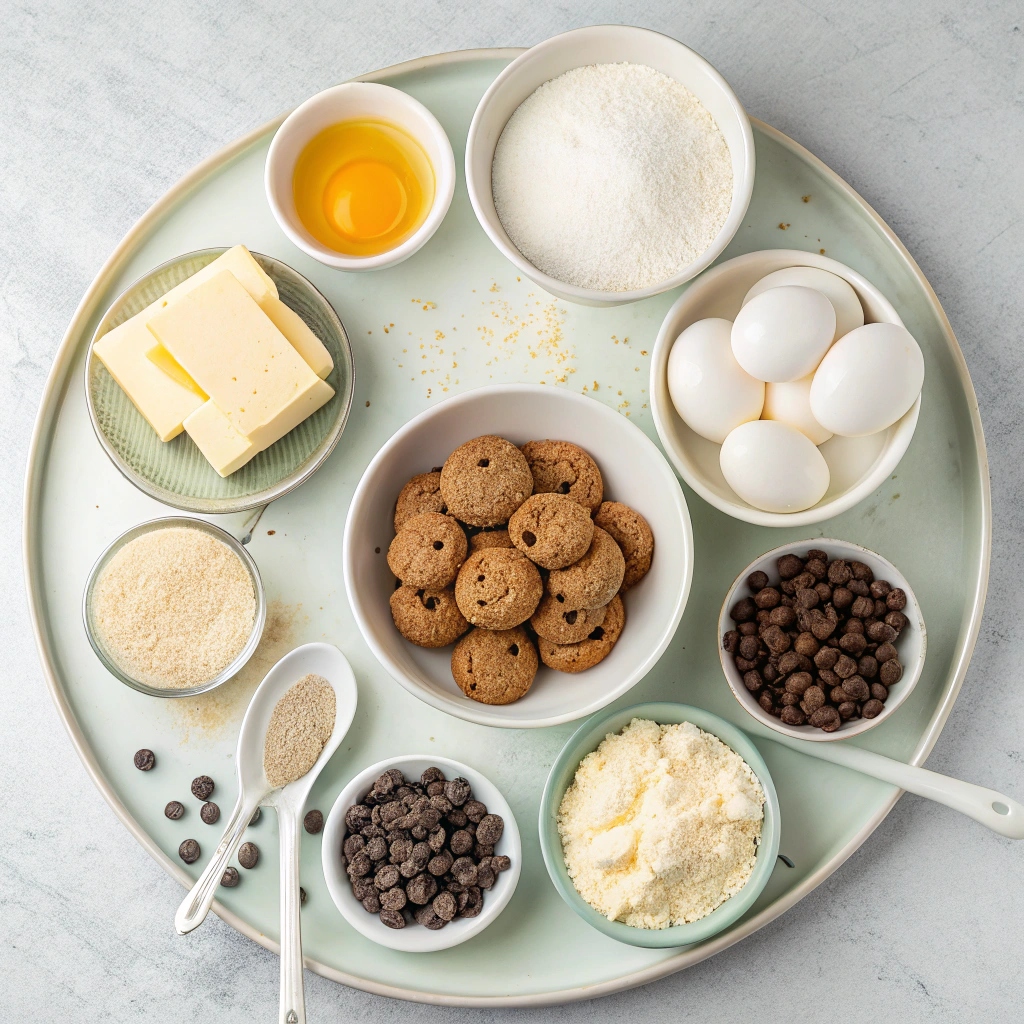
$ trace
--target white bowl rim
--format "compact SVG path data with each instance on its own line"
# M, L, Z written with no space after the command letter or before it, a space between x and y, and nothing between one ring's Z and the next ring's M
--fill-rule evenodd
M456 166L450 139L438 120L425 105L404 91L385 84L353 81L340 84L321 91L306 100L285 118L275 132L267 154L264 175L265 192L275 220L291 242L308 255L322 263L337 269L360 271L381 269L400 263L422 248L438 229L446 216L454 195L456 176ZM280 160L283 141L296 120L311 109L353 92L387 94L390 102L402 103L421 117L438 147L441 157L440 166L435 166L435 196L430 211L419 228L400 245L373 256L348 256L311 241L297 230L279 203L272 182L272 171Z
M517 822L510 806L498 787L480 772L461 762L429 754L411 754L383 759L357 773L342 789L333 804L325 822L321 852L323 872L330 895L342 916L362 936L380 945L403 952L432 952L459 945L481 932L497 918L512 898L520 879L522 866L522 842ZM373 928L371 923L377 920L357 903L339 866L341 836L344 830L344 813L368 785L389 768L401 768L413 762L425 762L445 770L448 778L465 777L472 787L476 798L483 792L490 799L483 799L490 813L500 814L505 824L501 842L509 841L510 870L499 874L494 887L485 893L482 912L475 918L463 919L435 932L418 925L395 930ZM394 937L394 942L381 941Z
M906 578L891 561L875 551L853 542L832 538L813 538L803 541L788 542L763 553L749 563L736 577L726 593L719 615L717 645L723 672L734 697L751 716L774 731L799 739L815 742L826 742L850 738L865 733L887 719L910 695L921 677L927 652L927 629L916 595ZM788 725L763 711L743 684L737 669L722 647L721 638L728 629L734 628L729 612L739 589L757 564L784 554L817 547L831 554L830 548L844 558L866 555L884 565L894 584L904 590L907 596L907 607L904 611L920 637L920 651L914 666L904 666L904 674L897 685L899 690L885 702L883 711L873 719L859 719L842 723L836 731L828 733L813 727Z
M685 497L672 470L653 441L637 426L597 400L551 385L509 383L482 386L465 391L423 411L398 429L380 448L365 469L354 491L346 519L343 542L343 576L352 613L363 638L379 662L404 689L438 710L477 724L512 729L540 728L578 720L598 711L620 697L643 679L667 648L677 630L687 603L692 582L694 555L693 531ZM681 522L685 565L682 585L677 594L675 606L660 641L611 693L600 697L576 711L530 719L507 720L489 706L466 700L465 705L439 697L408 678L404 671L376 641L363 609L362 598L354 583L355 540L349 527L354 510L361 504L374 471L387 459L392 449L409 435L418 431L443 408L447 409L478 400L485 394L514 392L530 392L547 396L555 394L571 403L592 403L597 409L636 431L644 443L652 447L673 485L671 490Z
M698 52L666 33L638 26L602 24L572 29L548 38L521 53L502 70L484 93L474 113L467 138L465 153L465 175L470 202L479 223L492 242L510 262L547 291L572 301L605 305L627 304L668 291L694 278L718 258L738 231L747 212L754 184L755 150L750 119L734 91L718 70ZM481 204L479 187L483 186L471 172L472 155L477 147L482 118L494 96L523 64L539 52L557 47L581 36L612 28L621 33L662 37L676 44L705 66L708 76L722 91L739 125L743 139L743 174L738 180L734 174L733 196L729 214L714 241L702 255L669 279L646 288L623 291L612 291L575 286L546 274L526 259L507 237L503 229L497 231ZM491 182L488 174L487 187L490 192Z
M857 291L866 293L886 312L887 321L903 327L903 322L896 310L880 290L858 272L836 260L814 253L791 249L752 250L709 269L685 291L667 311L652 351L649 385L651 407L658 436L669 459L687 485L712 506L732 517L758 526L781 527L808 526L835 517L859 503L883 483L900 462L912 440L920 414L922 394L896 424L896 432L871 471L852 487L829 501L799 512L787 513L770 512L754 508L739 501L729 502L707 485L701 477L692 471L674 441L668 427L668 418L675 414L674 409L664 409L659 393L661 380L667 372L668 357L678 333L672 326L681 311L694 297L694 289L703 289L747 263L752 263L768 254L793 260L786 267L802 266L826 270L848 281Z

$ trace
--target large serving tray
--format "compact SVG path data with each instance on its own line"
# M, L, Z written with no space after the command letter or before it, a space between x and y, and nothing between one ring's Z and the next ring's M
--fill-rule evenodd
M310 805L327 811L343 784L364 765L391 755L434 751L475 765L506 793L523 833L524 866L517 895L496 923L469 944L431 955L396 954L359 939L338 914L321 878L319 837L303 836L304 943L310 969L365 990L423 1001L468 1005L524 1005L590 998L662 977L720 951L777 917L827 877L870 835L900 795L891 787L783 748L752 731L773 775L782 803L782 860L752 912L726 932L696 947L661 951L622 946L588 928L561 901L545 874L537 841L536 810L548 767L573 725L522 732L489 729L453 719L406 694L378 665L355 629L341 581L341 538L348 502L360 474L382 442L410 416L456 392L493 381L540 381L592 394L655 436L647 395L650 350L665 312L678 292L614 309L590 309L554 300L519 277L489 243L472 215L461 174L450 214L432 241L406 264L374 274L345 276L304 257L280 233L263 198L263 163L277 120L233 144L196 169L152 207L112 254L85 296L58 351L45 391L29 459L25 511L25 556L31 608L45 674L58 710L88 771L119 818L166 871L190 885L220 833L200 822L188 783L197 773L214 776L221 807L233 804L233 746L246 699L272 661L299 642L325 638L345 650L357 675L360 703L350 735L314 787ZM217 521L250 540L271 603L266 643L239 679L200 699L164 700L139 695L105 673L88 647L78 609L91 561L109 540L132 525L167 510L132 487L106 458L88 425L82 361L92 331L110 301L135 277L179 252L238 242L283 260L311 279L335 305L354 343L358 389L351 420L337 449L315 478L267 508L257 525L241 516ZM729 519L687 492L697 545L693 588L681 627L659 665L619 703L673 699L702 706L750 730L751 721L732 698L717 663L716 621L722 596L737 571L769 546L825 532L867 545L897 562L914 585L929 626L929 660L915 693L890 719L854 743L921 764L942 729L963 678L978 631L987 580L990 510L986 455L974 391L959 347L934 294L911 257L876 214L835 174L791 140L756 121L757 179L749 214L723 259L764 247L819 249L863 273L886 293L924 349L927 370L921 418L914 441L892 479L869 499L815 531L773 531ZM405 89L430 107L448 131L459 162L475 104L493 78L520 50L464 51L428 57L364 77ZM277 933L277 824L269 811L251 831L262 860L215 908L230 925L273 950ZM200 839L205 858L189 869L176 858L177 845L186 837ZM157 770L141 774L132 767L132 753L143 745L157 752ZM161 808L176 797L189 807L181 822L167 821Z

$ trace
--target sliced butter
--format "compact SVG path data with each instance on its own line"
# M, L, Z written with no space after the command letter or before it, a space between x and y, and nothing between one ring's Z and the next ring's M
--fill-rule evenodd
M278 298L277 287L244 246L238 245L228 250L205 267L169 291L132 318L110 331L95 343L94 352L163 441L170 440L181 432L184 420L206 401L200 390L167 373L146 356L153 345L153 338L145 323L150 317L224 270L230 270L257 302Z
M225 270L151 318L147 325L156 342L161 344L220 409L239 433L247 436L259 451L277 440L331 398L334 390L320 379L232 274Z
M207 460L222 477L226 477L240 468L259 452L250 440L235 429L228 418L219 410L213 401L209 400L184 420L184 428Z
M333 368L333 360L328 350L307 325L300 315L275 296L270 296L259 301L260 306L269 318L288 340L315 374L325 380Z

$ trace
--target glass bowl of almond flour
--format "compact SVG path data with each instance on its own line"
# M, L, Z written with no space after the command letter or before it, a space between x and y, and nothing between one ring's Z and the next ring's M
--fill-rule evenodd
M115 539L100 555L89 574L83 599L83 619L88 640L103 666L121 682L143 693L161 697L185 697L207 692L234 676L247 663L261 639L266 617L266 602L262 583L256 564L241 543L223 530L203 521L185 517L167 517L139 524Z

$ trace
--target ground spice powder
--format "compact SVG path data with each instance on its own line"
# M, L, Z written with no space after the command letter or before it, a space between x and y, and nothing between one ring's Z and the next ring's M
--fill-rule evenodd
M333 732L336 714L336 694L330 683L319 675L309 674L290 687L276 704L269 723L264 746L264 768L268 781L276 788L297 780L303 776L312 768Z

